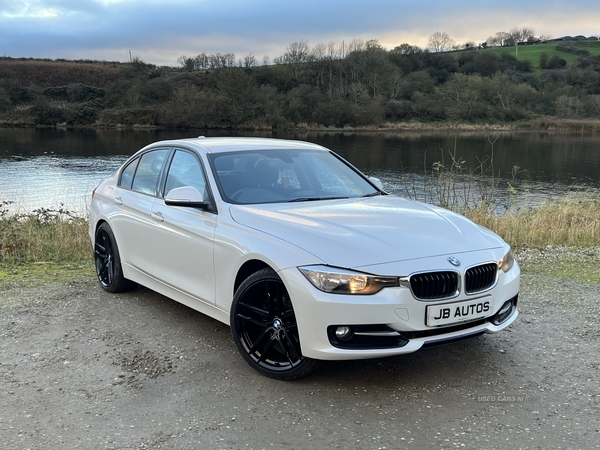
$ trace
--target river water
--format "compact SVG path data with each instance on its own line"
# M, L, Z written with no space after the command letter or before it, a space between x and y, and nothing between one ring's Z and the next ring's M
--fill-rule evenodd
M388 192L427 201L438 202L442 194L433 187L432 180L440 175L432 169L440 162L448 169L454 160L460 162L462 169L459 176L444 187L456 191L468 191L469 197L489 196L502 209L516 202L522 206L534 206L569 195L600 197L600 139L595 135L536 132L498 133L493 134L440 132L432 133L396 132L294 132L290 133L238 133L234 134L305 140L323 145L335 151L368 175L380 178ZM0 202L13 202L9 205L0 206L0 210L29 212L38 208L65 208L83 215L87 210L91 192L100 180L108 176L138 149L157 140L197 136L191 131L141 130L83 130L0 128ZM478 172L484 167L485 178L469 176ZM205 136L216 136L224 133L206 132Z

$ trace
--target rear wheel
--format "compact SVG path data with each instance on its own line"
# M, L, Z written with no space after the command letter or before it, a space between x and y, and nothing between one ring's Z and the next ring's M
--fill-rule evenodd
M297 323L291 301L283 282L272 269L268 268L259 271L248 277L236 291L230 317L233 338L242 356L254 369L267 376L282 380L296 379L307 375L318 367L319 361L302 356Z
M121 292L133 289L137 284L125 278L123 274L119 252L114 235L110 226L106 223L102 223L96 231L94 247L95 255L95 266L98 279L102 288L108 292L114 293Z

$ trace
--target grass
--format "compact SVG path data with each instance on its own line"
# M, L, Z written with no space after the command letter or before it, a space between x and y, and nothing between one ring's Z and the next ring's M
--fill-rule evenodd
M530 60L535 70L541 70L539 67L539 61L541 53L546 53L549 59L556 55L563 59L569 64L579 57L574 54L555 50L557 45L566 46L573 46L578 49L587 50L592 55L600 55L600 41L583 41L581 42L557 42L545 44L525 45L518 46L518 48L514 46L494 48L489 48L477 51L480 52L489 52L499 55L506 53L512 56L516 56L518 60ZM454 52L453 55L458 56L461 52Z
M515 247L527 247L540 248L547 245L560 245L584 247L600 246L600 202L591 200L581 201L567 198L559 202L550 202L538 208L510 210L499 216L492 213L484 207L471 209L464 214L474 221L494 231Z
M510 209L499 216L486 202L478 206L462 209L462 213L474 221L496 232L519 251L549 252L557 260L549 266L549 275L564 276L600 283L600 200L578 200L567 198L560 201L554 201L537 208ZM5 203L0 203L0 285L8 288L12 285L41 285L52 282L94 278L92 250L89 239L87 220L62 209L41 209L28 214L9 215L3 207ZM562 258L554 251L548 251L549 248L576 247L586 257L568 258L569 252ZM537 267L524 261L526 270L536 272ZM587 265L586 258L595 261Z
M523 273L538 275L555 279L561 279L563 278L577 280L583 283L591 283L600 284L600 247L585 247L555 246L547 245L539 248L520 248L515 252L515 256L518 261Z
M55 209L42 208L26 214L7 214L7 202L2 202L0 206L0 262L2 266L26 263L45 264L69 264L82 262L91 258L91 246L87 232L87 220L61 208Z

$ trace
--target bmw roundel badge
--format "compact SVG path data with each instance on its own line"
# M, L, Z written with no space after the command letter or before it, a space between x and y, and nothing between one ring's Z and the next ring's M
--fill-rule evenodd
M460 262L457 258L453 257L448 257L448 261L454 266L456 267L460 266L461 263Z

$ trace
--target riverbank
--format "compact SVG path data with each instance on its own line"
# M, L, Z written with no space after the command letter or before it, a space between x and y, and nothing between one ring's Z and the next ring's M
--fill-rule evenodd
M173 128L158 125L138 124L99 124L69 125L65 123L60 123L52 125L42 125L16 119L0 119L0 127L9 128L36 128L78 130L111 130L166 130L173 129L178 131L187 130L191 131L218 132L230 131L238 134L260 132L275 132L279 131L292 132L355 132L359 133L364 132L457 132L466 133L470 132L485 133L518 132L572 132L596 134L600 132L600 119L589 118L585 119L563 119L552 117L539 117L525 121L506 123L474 123L441 121L437 122L422 122L413 120L397 122L388 122L378 125L337 127L303 123L295 125L289 124L280 128L271 125L259 124L234 127L229 126L205 128L195 127Z
M483 206L465 211L466 216L497 233L517 249L542 249L548 246L562 246L584 248L600 248L600 200L575 200L567 198L559 202L550 202L538 208L512 209L499 216ZM43 209L32 213L12 215L0 207L0 268L4 267L2 276L8 276L11 267L23 264L33 264L78 265L90 259L91 246L89 241L87 220L65 210Z

